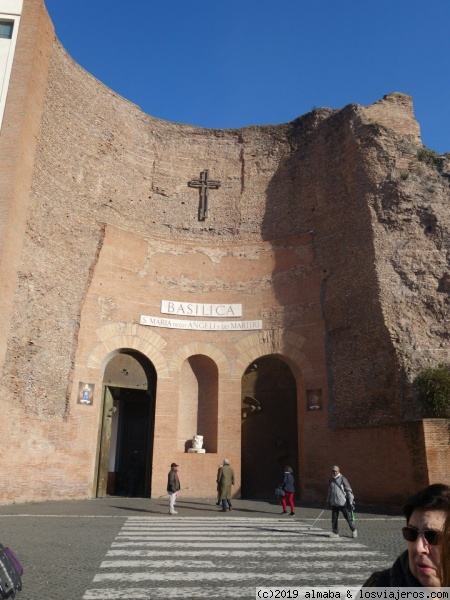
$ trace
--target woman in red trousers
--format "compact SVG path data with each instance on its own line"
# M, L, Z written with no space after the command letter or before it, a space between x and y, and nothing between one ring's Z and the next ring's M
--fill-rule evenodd
M295 516L294 497L295 490L293 472L291 466L286 466L283 478L282 487L285 493L281 500L283 509L282 514L287 514L287 502L289 503L291 511L289 516Z

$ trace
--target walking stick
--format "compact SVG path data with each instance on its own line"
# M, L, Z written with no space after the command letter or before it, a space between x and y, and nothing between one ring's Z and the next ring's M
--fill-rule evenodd
M313 528L316 523L320 518L326 509L328 505L328 503L327 503L324 508L319 515L312 525L308 528L309 530Z
M167 494L164 494L158 497L158 499L163 498L169 496L169 493L165 493ZM189 487L185 487L181 489L184 490L182 491L190 489ZM178 495L180 495L181 490L179 490Z

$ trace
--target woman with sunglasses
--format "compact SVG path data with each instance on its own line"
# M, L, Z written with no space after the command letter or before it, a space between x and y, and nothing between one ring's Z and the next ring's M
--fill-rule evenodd
M447 516L445 521L441 538L440 550L441 564L441 585L444 587L450 587L450 511Z
M403 512L406 518L406 525L402 530L403 536L407 543L407 550L401 554L390 568L380 572L373 573L365 583L363 587L425 587L429 588L440 587L441 583L440 560L440 546L441 534L446 517L450 512L450 487L443 484L433 484L413 496L408 500L403 508Z

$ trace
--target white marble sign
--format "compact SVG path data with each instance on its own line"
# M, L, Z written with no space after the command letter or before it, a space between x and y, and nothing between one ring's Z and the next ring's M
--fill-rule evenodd
M166 300L161 300L161 313L176 316L199 317L222 318L231 318L242 317L242 304L213 304L189 303Z
M263 328L261 320L241 321L193 321L189 320L173 319L161 317L141 315L140 320L140 324L149 326L167 328L191 330L216 331L220 331L259 330Z

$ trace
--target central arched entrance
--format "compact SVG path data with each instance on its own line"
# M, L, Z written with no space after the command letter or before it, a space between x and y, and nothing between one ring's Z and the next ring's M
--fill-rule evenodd
M258 359L248 366L242 378L242 484L241 493L243 498L269 498L274 496L274 489L281 480L284 468L287 464L293 468L296 481L296 490L300 489L298 478L298 436L297 413L297 392L295 378L289 366L277 356L270 355Z
M132 497L151 497L151 476L156 388L156 372L152 363L140 353L132 350L120 350L108 362L105 369L103 383L103 395L104 401L97 485L97 496L113 495Z

